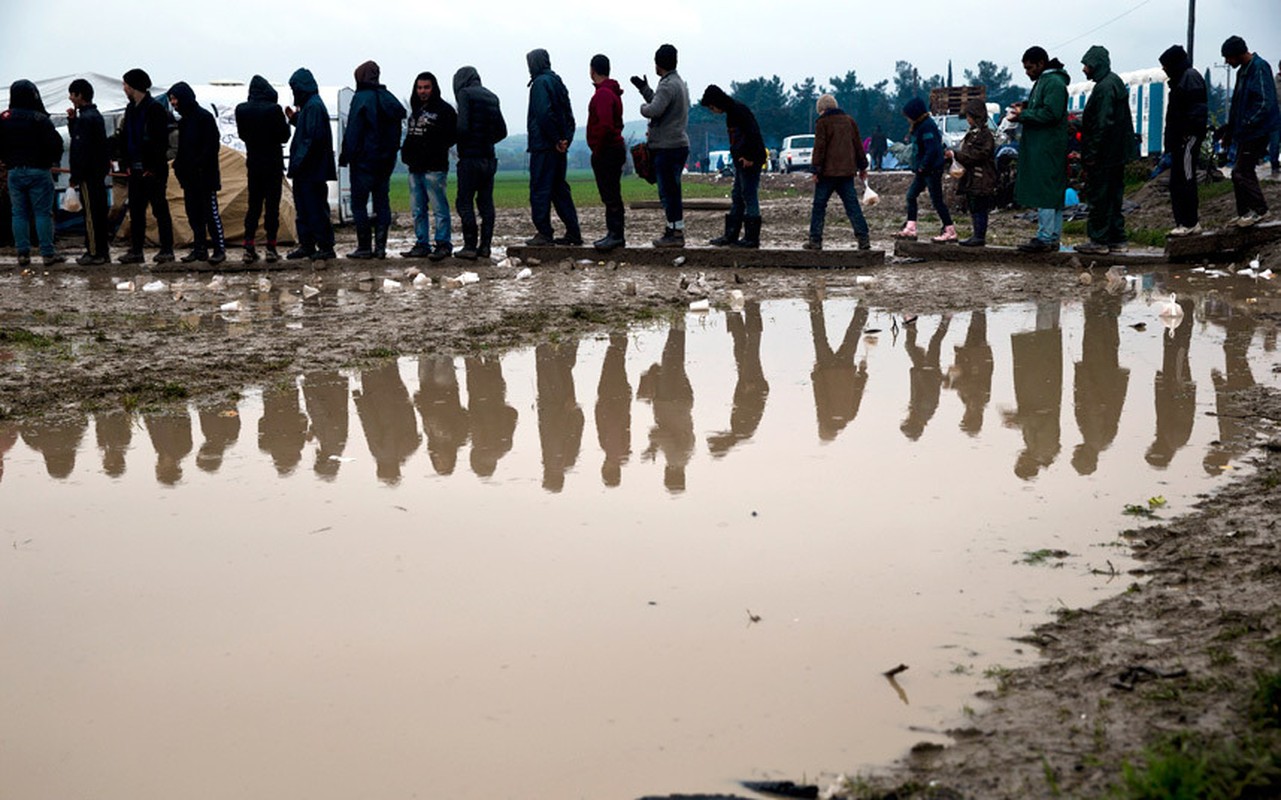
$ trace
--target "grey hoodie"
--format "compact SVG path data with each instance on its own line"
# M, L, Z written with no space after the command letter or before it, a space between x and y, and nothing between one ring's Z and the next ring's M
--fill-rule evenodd
M641 114L649 120L647 139L649 147L661 149L688 147L690 143L687 131L690 104L688 86L674 69L662 77L654 91L647 88L641 90L646 102L640 107Z

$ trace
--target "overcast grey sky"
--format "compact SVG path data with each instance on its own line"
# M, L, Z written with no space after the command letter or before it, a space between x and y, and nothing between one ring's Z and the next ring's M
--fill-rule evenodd
M0 47L0 79L41 78L85 70L116 76L137 65L147 70L157 84L250 78L255 72L282 83L297 66L308 66L322 85L352 85L353 67L371 57L381 65L384 84L405 98L418 71L432 70L452 100L452 73L465 63L477 67L484 83L499 95L512 131L522 131L527 97L525 52L543 46L568 87L581 128L591 90L587 62L598 51L611 56L614 75L624 86L625 118L638 118L639 95L625 82L628 75L647 72L654 81L652 54L659 44L671 41L680 51L680 69L696 99L707 84L778 74L788 86L812 75L822 83L853 68L865 84L892 77L895 60L912 61L923 75L944 74L951 58L956 80L983 58L1007 67L1024 84L1018 59L1027 46L1040 43L1067 65L1075 80L1080 78L1080 57L1091 44L1107 46L1118 72L1156 66L1159 52L1186 39L1188 0L1075 0L987 3L923 0L905 2L716 0L661 0L652 3L501 0L382 2L375 0L273 0L179 3L157 0L131 0L121 5L94 0L3 0L4 45ZM1275 68L1281 59L1281 0L1198 0L1195 63L1201 69L1220 61L1219 46L1228 35L1238 34ZM1216 69L1214 82L1222 82L1225 71Z

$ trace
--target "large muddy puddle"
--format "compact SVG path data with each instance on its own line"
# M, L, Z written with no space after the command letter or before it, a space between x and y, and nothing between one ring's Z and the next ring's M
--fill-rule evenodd
M425 357L248 392L241 402L170 415L99 413L68 423L0 423L0 795L17 798L438 797L463 798L629 798L648 793L738 791L738 779L794 779L875 766L958 725L994 670L1028 663L1035 653L1014 640L1060 607L1081 607L1131 583L1118 532L1137 523L1127 505L1175 515L1226 479L1252 444L1222 392L1273 380L1275 333L1239 305L1203 298L1181 300L1185 321L1170 337L1150 302L1098 292L1081 303L1016 306L921 319L908 328L850 298L780 301L649 325L623 334L474 358ZM892 686L880 673L901 663L909 667ZM1066 559L1028 557L1042 550L1067 551Z

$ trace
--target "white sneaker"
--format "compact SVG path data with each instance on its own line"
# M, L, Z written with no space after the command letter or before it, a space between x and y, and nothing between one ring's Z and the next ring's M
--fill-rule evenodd
M1255 225L1263 219L1263 215L1253 211L1249 211L1237 219L1235 223L1237 227L1251 227Z
M1181 237L1197 235L1203 232L1203 230L1199 223L1191 227L1179 226L1173 229L1169 232L1168 236L1173 237Z

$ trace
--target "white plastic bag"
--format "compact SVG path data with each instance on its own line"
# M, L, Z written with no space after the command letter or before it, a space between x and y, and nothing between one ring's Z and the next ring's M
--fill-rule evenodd
M78 191L75 188L69 187L63 192L62 203L62 210L71 213L76 213L82 210L82 205Z
M960 179L965 173L965 167L954 157L949 173L953 179Z
M875 205L879 202L880 198L879 194L874 191L870 186L870 184L865 181L865 190L861 199L862 206L869 208Z

